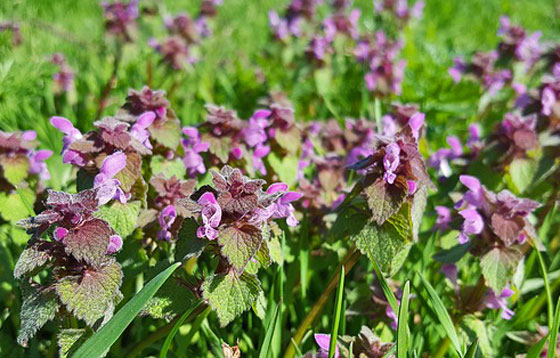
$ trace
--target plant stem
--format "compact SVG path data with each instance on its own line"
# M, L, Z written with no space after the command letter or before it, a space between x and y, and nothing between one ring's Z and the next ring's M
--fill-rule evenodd
M301 342L307 330L321 312L334 289L337 287L340 277L337 272L330 280L326 289L314 304L309 312L299 326L295 334L290 341L285 353L284 358L293 358L296 352L296 348ZM341 265L344 266L344 271L346 275L353 267L361 256L361 254L354 246L347 254L344 258Z

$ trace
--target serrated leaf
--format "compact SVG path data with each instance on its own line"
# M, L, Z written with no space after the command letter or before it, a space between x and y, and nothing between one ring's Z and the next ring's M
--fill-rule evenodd
M78 260L84 260L93 265L101 265L106 259L106 253L110 238L114 233L108 223L100 219L92 219L85 222L77 228L70 230L67 235L63 240L66 252L74 257Z
M266 315L267 309L267 301L263 291L261 290L259 293L258 299L257 300L253 302L252 307L253 310L257 316L258 317L262 320L264 320Z
M130 192L132 188L141 174L142 161L141 157L138 153L134 152L127 152L126 155L127 159L125 167L115 175L115 179L118 179L120 183L120 186L124 192Z
M137 226L137 221L140 213L141 207L140 201L130 201L125 204L115 201L110 205L101 206L96 214L97 217L104 220L123 238L129 237Z
M238 227L234 226L229 226L219 231L218 242L222 247L220 252L229 260L236 270L242 270L251 258L253 258L260 248L262 241L262 234L260 229L250 224L246 224Z
M172 150L176 150L180 143L181 136L181 132L180 123L177 119L168 119L163 123L159 125L153 125L149 127L150 134L153 139L160 144Z
M386 275L391 276L397 272L404 262L410 249L412 242L412 232L410 220L410 205L405 205L398 214L394 215L381 226L371 223L366 224L359 233L350 238L356 243L356 247L371 260L376 262L380 268ZM407 213L407 216L402 215Z
M60 358L65 358L70 357L72 353L76 351L78 347L86 338L86 329L62 329L57 336L57 344L59 348L59 354Z
M294 126L287 130L276 130L274 138L279 145L284 149L290 153L295 154L298 150L301 144L301 134L298 128Z
M517 158L510 163L509 170L509 174L511 178L512 183L514 186L513 191L517 193L522 193L533 183L538 167L538 162L532 159L521 158Z
M99 319L108 315L111 315L117 300L120 298L120 293L119 288L121 284L123 275L119 264L115 261L110 264L97 270L85 270L82 276L69 276L62 279L56 284L56 291L61 301L66 307L68 311L74 314L77 318L82 319L91 327Z
M197 237L197 222L189 218L183 221L181 228L179 231L175 249L175 259L183 261L189 260L191 258L200 256L208 244L208 241Z
M4 220L8 221L13 224L20 220L28 217L29 213L28 209L23 199L27 201L32 206L35 201L36 197L34 192L29 188L23 188L19 189L19 193L0 193L0 214Z
M160 155L156 155L158 156L153 156L150 162L150 166L152 173L152 177L161 174L167 179L172 178L170 177L175 176L178 178L184 178L186 174L186 169L184 164L180 158L176 158L172 160L168 160Z
M522 256L520 252L514 249L501 248L494 248L483 256L481 259L481 265L482 273L488 286L497 294L501 293L507 284L512 278L518 263Z
M4 176L9 183L15 186L27 178L28 174L29 166L29 159L25 156L20 155L12 157L3 156L0 160L0 166L2 167Z
M382 225L387 219L399 211L400 208L406 199L407 193L406 189L400 187L398 178L393 185L388 185L382 178L378 178L374 183L364 188L363 191L372 214L372 218L378 225Z
M262 290L258 278L255 276L244 273L240 276L232 270L229 273L212 276L205 281L202 286L204 299L207 300L213 310L217 312L221 327L225 326L251 307L253 303L257 300Z
M148 301L145 307L142 311L142 314L147 314L154 318L159 319L163 318L169 320L175 316L185 311L192 304L192 294L188 289L172 279L165 282L165 284L158 290L157 294Z
M214 155L219 158L222 163L227 163L229 158L229 154L232 148L232 143L230 138L228 137L217 138L212 136L203 136L203 140L209 143L209 151Z
M284 257L283 259L282 246L279 237L275 235L273 235L267 243L268 248L270 257L272 261L281 265L283 263Z
M47 262L50 257L50 254L44 250L41 249L41 242L36 242L25 248L19 257L14 269L14 277L18 279L29 273L34 273L34 271L42 266Z
M40 288L34 287L27 284L22 285L22 293L23 301L20 314L21 322L21 327L17 339L18 343L25 347L29 341L43 325L54 318L59 306L55 295L53 291L46 291Z

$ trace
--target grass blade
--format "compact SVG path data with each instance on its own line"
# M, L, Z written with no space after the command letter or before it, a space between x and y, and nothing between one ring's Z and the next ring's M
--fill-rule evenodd
M160 273L155 277L137 294L118 311L113 318L81 346L76 352L73 358L95 358L102 357L105 352L109 350L111 346L120 336L149 300L180 265L180 263L175 263Z
M408 316L408 311L410 291L410 283L411 282L407 281L404 287L403 294L400 306L398 312L397 342L397 358L407 358L408 347L409 343Z
M429 298L433 306L433 308L440 322L444 328L456 351L461 358L463 354L461 347L460 342L455 329L453 322L446 309L442 301L433 287L426 279L422 274L418 272L419 277L420 276L422 283L429 295Z
M191 315L193 311L201 305L202 301L200 300L186 310L176 323L172 329L167 336L161 349L159 357L162 358L167 358L167 353L175 336L179 329L187 318Z
M337 344L338 332L343 311L343 299L344 289L345 273L344 266L341 266L340 273L339 284L337 292L335 307L333 324L331 332L329 351L328 358L334 358L336 350Z
M558 336L560 325L560 297L556 305L556 309L552 326L552 328L549 328L549 340L548 353L547 358L554 358L556 354L556 348Z
M548 318L548 327L551 327L553 322L554 316L554 305L551 292L546 265L545 266L544 260L538 248L536 246L535 248L541 269L543 277L545 290L547 296Z
M549 334L542 338L542 339L530 348L526 356L526 358L540 358L541 354L542 351L546 343L549 336Z
M478 348L478 339L477 337L469 347L464 357L465 358L474 358Z
M209 342L210 348L212 352L216 358L223 358L222 342L210 327L208 323L208 320L204 320L201 327L203 334Z
M388 283L382 273L379 267L375 261L371 260L375 272L385 296L393 312L398 312L399 307L398 302L391 289Z
M279 305L275 304L273 311L272 318L268 323L266 328L266 332L259 354L259 358L269 358L269 350L271 346L271 343L276 326L276 323L278 319L280 311L279 309Z

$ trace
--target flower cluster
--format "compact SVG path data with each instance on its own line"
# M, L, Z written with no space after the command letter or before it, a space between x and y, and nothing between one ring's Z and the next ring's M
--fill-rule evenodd
M422 17L423 10L425 5L424 1L420 0L416 1L412 6L409 5L407 0L374 0L374 9L377 14L387 12L391 14L404 23L409 20L413 18L418 19Z
M56 94L68 92L73 88L74 77L74 73L70 67L69 67L63 54L57 53L52 56L52 63L58 66L59 70L53 75L53 79L55 84L55 88L54 90Z
M49 190L45 203L46 210L34 217L19 222L32 236L14 268L14 276L22 281L25 293L22 317L22 327L17 341L25 346L40 328L58 312L84 320L88 326L92 326L111 317L115 306L120 300L122 296L119 289L123 275L120 266L112 255L121 249L123 242L107 222L94 215L98 208L97 193L98 189L91 189L74 194ZM25 312L26 305L33 307L33 301L46 302L43 308L51 311L47 315L36 320L32 312ZM33 277L40 271L46 269L51 272L47 279L37 283Z
M5 31L11 31L12 35L12 42L14 46L18 46L22 41L20 26L17 22L0 22L0 33L4 32Z
M132 34L135 30L136 26L136 21L139 16L139 8L138 10L139 0L131 0L127 3L118 1L113 3L102 2L104 13L106 31L124 42L131 42L133 37Z
M43 180L48 180L50 175L45 162L53 153L48 150L35 150L37 134L32 130L28 130L30 131L10 133L0 131L0 166L2 170L1 186L7 190L12 189L30 176L36 176Z

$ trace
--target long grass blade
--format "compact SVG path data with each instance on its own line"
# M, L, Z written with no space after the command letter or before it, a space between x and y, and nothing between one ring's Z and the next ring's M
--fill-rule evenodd
M442 301L433 287L429 282L422 274L418 272L418 274L421 279L423 285L427 291L434 310L440 322L446 331L448 336L458 355L461 357L463 354L460 343L459 338L456 332L453 322Z
M547 358L555 358L556 354L556 349L559 329L560 327L560 297L556 305L556 309L552 326L552 328L549 328L549 341Z
M408 312L410 291L410 283L411 282L407 281L404 287L403 294L400 306L398 312L397 342L397 358L407 358L407 355L409 343L408 316Z
M465 355L464 358L474 358L478 348L478 338L476 338L467 350Z
M269 358L269 351L271 347L271 343L280 311L279 309L279 305L275 304L273 311L272 318L268 323L266 328L266 332L259 354L259 358Z
M186 311L183 314L176 323L172 329L167 336L161 349L159 357L162 358L167 358L167 353L175 336L179 329L183 324L186 319L191 315L193 311L201 305L202 301L199 300Z
M398 312L399 307L398 302L388 283L382 273L379 267L376 262L372 260L373 267L382 289L387 300L394 313Z
M547 296L548 318L548 327L551 327L553 322L554 316L554 305L553 301L550 287L550 283L548 277L547 269L542 255L537 247L535 247L538 259L541 269L543 277L545 290Z
M547 335L544 337L534 345L530 348L526 356L526 358L540 358L542 350L543 350L549 336L550 335Z
M142 309L148 301L159 289L171 275L181 264L175 263L160 273L155 277L137 294L118 311L112 319L84 343L76 352L73 358L95 358L102 357L119 337Z
M335 307L333 324L331 332L329 351L328 358L334 358L336 350L337 344L338 333L340 325L341 318L343 314L343 297L344 291L345 273L344 266L341 266L340 273L339 284L337 292Z

